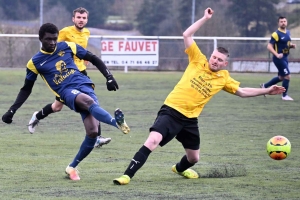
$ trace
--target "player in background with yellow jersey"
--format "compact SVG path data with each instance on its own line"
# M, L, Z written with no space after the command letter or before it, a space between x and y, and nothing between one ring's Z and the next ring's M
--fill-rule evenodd
M198 125L198 118L204 107L215 94L222 90L243 98L248 97L252 97L267 94L271 95L282 94L285 90L283 87L274 85L269 88L241 88L239 82L230 77L229 71L222 69L227 66L228 62L227 58L229 54L225 48L219 47L213 51L209 60L203 54L192 37L195 32L208 20L212 17L214 11L208 7L204 12L204 16L189 27L183 34L184 42L187 54L189 59L189 63L181 79L170 93L165 100L163 105L159 111L156 120L150 129L150 133L144 144L133 157L128 167L122 176L113 180L114 184L120 185L124 185L128 184L137 171L143 166L151 152L156 149L158 145L163 146L175 138L181 143L185 151L185 154L180 161L171 168L174 173L190 179L200 177L194 170L189 169L199 161L200 153L200 135Z
M87 48L89 36L90 36L90 31L85 27L88 21L88 17L89 13L85 8L79 7L73 11L73 15L72 20L74 25L63 28L59 32L58 38L58 42L65 41L69 42L73 42L85 48ZM43 119L52 113L61 111L64 104L57 97L54 103L46 105L40 112L35 111L29 123L28 128L31 133L34 132L39 120ZM101 127L99 122L98 133L98 137L94 147L100 147L105 144L108 144L111 140L111 138L105 138L101 136ZM74 55L74 61L78 68L81 73L87 75L85 61L78 58Z

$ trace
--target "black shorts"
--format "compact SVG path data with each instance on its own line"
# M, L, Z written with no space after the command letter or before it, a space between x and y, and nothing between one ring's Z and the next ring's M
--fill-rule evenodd
M163 105L159 111L156 119L154 123L150 128L150 132L153 131L159 132L163 137L163 138L159 145L163 146L170 142L175 136L178 141L182 143L183 147L188 149L197 150L200 148L200 135L198 125L198 118L188 118L176 110L168 106Z
M56 96L55 99L56 100L64 104L64 101L60 99L60 98ZM87 71L85 70L81 71L80 72L88 77L87 75Z

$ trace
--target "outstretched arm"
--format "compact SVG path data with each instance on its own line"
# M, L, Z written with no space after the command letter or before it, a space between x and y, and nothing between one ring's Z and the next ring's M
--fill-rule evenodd
M241 98L252 97L259 96L268 94L269 95L275 95L282 94L285 90L285 88L281 86L274 85L269 88L238 88L237 92L235 94L238 96L243 97Z
M20 108L30 95L32 91L32 89L34 85L34 81L28 80L30 79L25 79L24 85L23 86L20 90L18 94L16 99L13 104L9 109L2 117L2 121L8 124L12 123L13 119L12 121L14 115L19 108Z
M188 28L187 28L183 34L184 40L185 48L187 48L192 45L194 41L192 37L195 32L209 19L211 18L214 12L211 8L207 8L204 12L204 16L200 19L194 23Z
M98 69L103 75L107 80L106 84L109 91L115 91L119 88L117 83L113 76L109 70L100 58L88 51L87 51L86 55L83 58L84 60L89 61L95 66L98 68Z

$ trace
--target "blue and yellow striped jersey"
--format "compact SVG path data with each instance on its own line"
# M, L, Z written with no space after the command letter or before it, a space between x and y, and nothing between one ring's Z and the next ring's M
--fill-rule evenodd
M50 89L56 96L60 97L60 93L67 87L72 86L79 86L85 84L93 84L91 80L86 76L81 73L78 68L75 64L73 58L74 55L81 59L87 54L87 50L73 42L58 42L56 48L53 53L49 53L41 50L30 59L27 64L27 73L26 78L30 80L35 81L39 73L40 75Z
M287 57L289 54L289 48L291 40L290 33L289 29L284 32L283 31L278 29L274 32L273 32L270 40L269 43L273 44L273 46L276 52L279 53L283 53L284 57Z

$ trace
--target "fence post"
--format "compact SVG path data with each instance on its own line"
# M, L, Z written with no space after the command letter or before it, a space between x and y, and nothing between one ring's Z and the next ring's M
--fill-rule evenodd
M270 72L270 66L271 60L270 62L271 57L270 59L271 55L270 57L270 52L268 52L268 72Z
M127 73L128 71L128 66L126 64L124 67L124 73ZM127 41L127 37L125 37L124 40Z
M214 38L214 49L213 50L217 48L217 40L218 39Z

